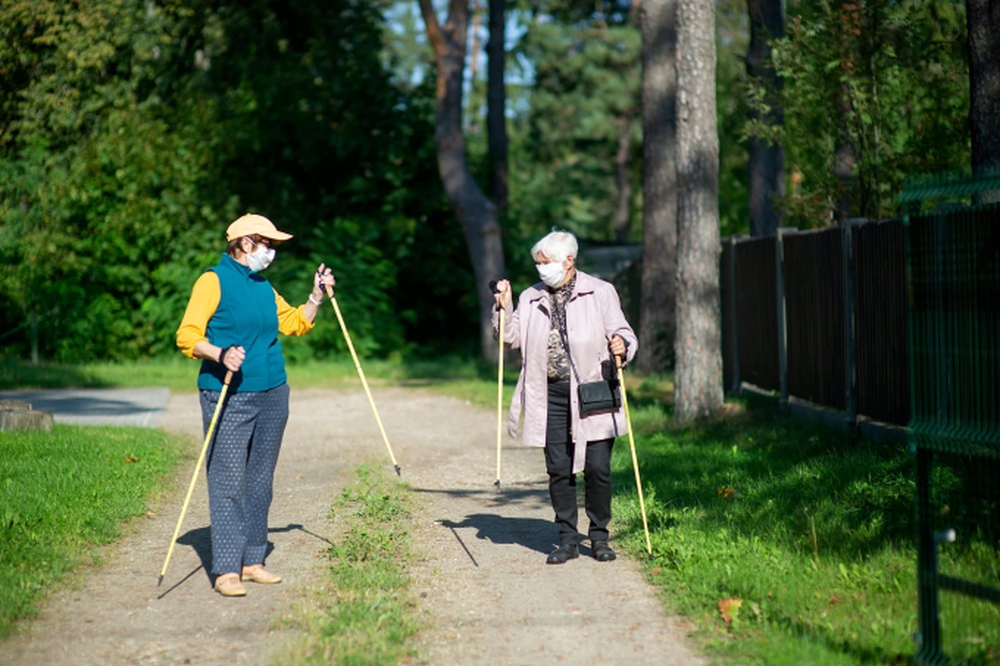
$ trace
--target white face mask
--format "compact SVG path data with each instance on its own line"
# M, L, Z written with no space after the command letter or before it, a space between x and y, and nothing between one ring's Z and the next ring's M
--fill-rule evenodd
M536 268L542 281L549 287L556 288L560 286L565 278L568 269L562 267L562 262L552 262L545 264L536 264Z
M268 267L272 262L277 252L272 248L268 248L262 245L254 243L257 249L252 253L247 255L248 265L251 271L258 272L262 271Z

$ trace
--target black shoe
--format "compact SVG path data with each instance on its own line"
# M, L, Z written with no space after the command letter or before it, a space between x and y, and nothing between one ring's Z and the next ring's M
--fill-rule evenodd
M616 559L616 552L608 545L607 541L594 541L592 544L592 550L593 556L597 561L604 562L612 561Z
M547 560L547 564L563 564L571 559L575 559L579 557L579 550L577 544L566 544L561 545L548 555Z

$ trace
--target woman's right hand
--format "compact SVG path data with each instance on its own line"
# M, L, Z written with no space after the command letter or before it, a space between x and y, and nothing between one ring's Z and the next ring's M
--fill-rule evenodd
M220 360L226 369L234 373L239 371L245 358L245 349L241 346L233 346L219 350L220 354L224 354Z
M494 294L495 302L499 308L504 308L511 303L511 292L509 280L499 280L496 285L496 291Z

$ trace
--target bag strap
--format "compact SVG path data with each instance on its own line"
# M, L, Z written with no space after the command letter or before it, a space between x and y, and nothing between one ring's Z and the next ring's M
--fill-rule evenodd
M559 331L562 338L566 353L570 363L571 368L575 376L578 386L581 382L580 377L572 357L565 325L559 327ZM566 320L565 310L564 311L562 321L564 325Z

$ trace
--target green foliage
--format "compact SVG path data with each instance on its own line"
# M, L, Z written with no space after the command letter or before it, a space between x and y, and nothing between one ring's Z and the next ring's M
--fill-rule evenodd
M438 182L433 145L433 82L395 87L380 4L357 0L243 3L116 0L104 3L0 0L0 77L5 85L0 103L0 336L22 325L33 313L42 316L39 337L42 358L68 361L145 358L175 352L174 335L195 278L224 251L223 228L243 211L261 212L295 235L268 276L293 305L303 302L315 267L321 260L334 266L342 280L339 295L360 353L380 355L430 342L451 347L475 330L475 302L464 296L471 279L466 249ZM288 345L293 360L342 351L343 344L330 313L324 313L318 333ZM0 341L9 357L23 356L28 338L28 327Z
M905 176L968 168L971 149L967 126L969 96L964 11L962 5L937 0L840 6L825 0L790 8L786 38L775 42L773 59L784 85L778 97L785 113L785 125L775 132L761 123L748 123L747 132L781 142L785 149L788 188L784 206L789 224L801 227L815 227L830 224L838 199L847 198L851 203L850 215L880 219L898 213L897 199ZM850 143L858 160L850 181L838 180L834 173L837 143ZM750 100L762 114L768 110L761 84L751 82Z
M549 20L535 20L522 38L517 51L533 63L535 74L528 112L511 123L512 151L511 190L511 220L517 221L521 235L536 240L553 226L569 229L586 239L607 240L615 238L612 224L617 197L616 162L619 134L624 123L631 137L632 200L630 206L632 219L641 221L641 139L640 72L641 37L634 25L607 25L602 19L570 25ZM637 237L640 224L633 224L631 237Z
M141 95L155 76L163 47L169 43L171 15L129 0L74 5L58 2L27 3L10 1L0 4L10 48L0 54L4 63L19 62L24 73L15 80L21 85L6 106L6 130L0 139L0 235L3 257L0 270L0 296L14 316L59 309L46 325L48 353L62 359L135 357L143 351L138 347L148 335L148 325L141 314L141 305L153 292L151 270L168 259L173 240L206 217L197 200L198 179L210 160L211 141L205 142L196 109L166 106L154 95Z
M318 606L299 618L307 637L279 661L290 664L395 664L411 654L404 643L417 629L414 605L410 597L407 564L413 556L405 526L410 519L411 501L404 484L387 477L383 466L368 463L356 470L357 479L343 490L332 511L343 527L343 535L328 551L330 566L329 588L314 600Z
M853 440L841 434L764 412L746 413L740 405L731 405L729 416L683 429L673 426L661 398L645 397L640 389L633 412L639 461L653 546L653 558L646 569L651 580L662 588L671 607L696 620L700 640L711 653L743 663L778 664L906 663L915 650L911 637L916 628L916 557L913 542L913 458L902 446ZM616 535L635 556L645 556L645 542L629 454L620 445L614 458ZM949 555L963 563L964 571L996 572L1000 556L990 544L979 543ZM719 602L740 601L725 621ZM997 623L979 637L995 642ZM984 627L989 624L990 614L979 614Z
M749 109L746 91L746 69L745 60L748 44L748 22L745 2L734 2L730 0L718 0L716 4L717 52L716 84L717 122L719 141L719 202L720 232L723 237L749 233L748 157L744 134L744 127Z
M94 563L99 555L95 547L118 539L123 522L144 515L146 499L159 490L162 480L178 460L184 448L180 440L157 430L137 428L99 428L56 425L51 432L0 432L0 519L0 575L5 582L0 588L0 638L8 636L17 621L32 616L43 599L81 564Z

